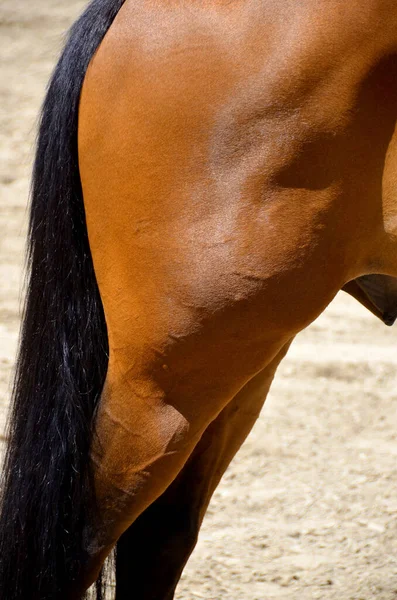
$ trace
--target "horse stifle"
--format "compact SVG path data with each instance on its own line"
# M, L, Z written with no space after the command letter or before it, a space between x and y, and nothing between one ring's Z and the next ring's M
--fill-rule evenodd
M33 179L29 240L30 275L15 384L1 496L0 535L0 600L78 600L96 580L96 598L102 598L101 566L117 543L116 600L171 600L183 568L191 552L212 493L257 418L278 365L294 336L316 318L342 287L390 325L397 316L397 14L396 0L327 0L323 2L283 0L174 0L94 0L73 28L49 86L42 113Z

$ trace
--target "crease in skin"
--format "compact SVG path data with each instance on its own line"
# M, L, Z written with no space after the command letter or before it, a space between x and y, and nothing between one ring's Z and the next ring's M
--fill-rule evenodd
M159 452L151 456L151 458L136 465L129 464L129 468L127 468L121 473L117 473L113 470L110 472L107 468L97 457L93 456L91 460L95 465L98 471L101 471L106 479L106 484L110 483L112 487L122 492L126 495L133 498L137 496L142 485L133 478L136 477L140 480L145 480L151 477L150 468L152 467L160 460L174 456L178 454L178 450L166 450L163 452ZM134 490L127 488L116 481L115 478L119 475L126 478L128 473L128 480L132 482L136 486ZM134 473L134 477L130 476Z
M144 384L147 389L143 389L143 380L132 377L127 376L134 373L134 368L128 368L124 373L123 380L131 391L134 398L144 401L152 400L153 401L148 404L145 403L145 408L153 407L153 411L164 399L164 391L160 389L156 391L150 386L146 383Z
M204 303L196 302L195 303L193 299L189 300L185 300L181 299L177 303L184 308L190 309L191 310L200 314L208 313L208 304ZM213 315L213 311L211 311L212 313Z
M128 427L126 420L118 417L113 414L109 406L105 404L105 406L101 408L101 415L105 414L110 421L129 434L133 437L139 438L143 440L147 437L147 433L145 435L134 430L132 427Z
M182 333L167 332L167 339L170 340L171 344L176 343L174 342L178 343L182 342L187 336L186 334Z
M253 273L234 271L233 274L240 278L244 280L250 281L263 284L267 281L268 278L264 275L261 275Z
M201 245L202 248L207 249L230 246L228 245L235 243L235 237L231 236L229 238L217 241L207 241L203 238Z

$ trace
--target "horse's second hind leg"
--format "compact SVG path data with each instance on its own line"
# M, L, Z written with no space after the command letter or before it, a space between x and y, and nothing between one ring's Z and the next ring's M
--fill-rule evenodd
M183 569L196 543L199 530L210 499L228 465L250 431L260 412L272 381L276 368L286 352L289 345L288 343L269 365L246 384L207 428L184 467L175 480L159 498L145 510L121 537L117 546L117 600L131 600L136 597L142 600L173 600L175 589Z

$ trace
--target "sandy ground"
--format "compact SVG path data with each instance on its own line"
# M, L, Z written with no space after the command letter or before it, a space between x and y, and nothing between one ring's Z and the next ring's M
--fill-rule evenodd
M263 413L250 437L230 468L215 495L202 530L199 543L186 569L177 594L177 600L269 600L273 599L294 600L388 600L397 599L397 464L397 442L395 434L397 403L397 380L396 329L388 329L347 296L341 294L315 323L300 335L280 369ZM61 43L61 34L84 5L80 0L34 0L0 0L0 36L1 58L0 91L0 417L3 424L7 404L18 330L27 198L35 121L47 79Z

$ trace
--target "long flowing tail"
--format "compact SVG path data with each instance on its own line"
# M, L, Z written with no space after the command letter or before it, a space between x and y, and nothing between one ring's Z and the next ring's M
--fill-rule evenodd
M84 565L83 529L88 517L92 521L95 504L89 461L93 417L104 382L107 366L107 336L106 325L89 249L78 164L77 129L79 97L88 64L125 0L94 0L71 29L66 46L52 77L42 111L33 176L28 249L29 279L8 433L9 443L5 458L0 501L0 600L63 600Z

